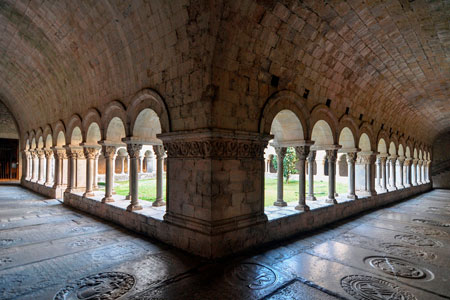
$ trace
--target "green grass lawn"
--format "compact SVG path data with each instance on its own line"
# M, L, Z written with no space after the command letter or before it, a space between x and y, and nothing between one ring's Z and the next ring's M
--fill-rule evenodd
M152 201L156 200L156 179L141 179L138 186L139 192L139 199L143 200ZM119 182L115 182L115 190L118 195L127 196L129 193L129 181L121 181ZM163 197L165 200L165 189L166 181L164 177L163 182Z
M277 195L277 179L265 178L265 206L271 206L276 201ZM285 202L298 201L298 194L299 186L298 181L290 180L288 184L284 181L283 190L283 197ZM314 181L314 193L316 197L323 197L328 195L328 181ZM336 182L336 192L339 194L346 194L348 190L347 184L340 183ZM309 184L307 180L306 185L306 193L308 192Z
M150 201L154 201L156 198L156 179L144 179L139 181L139 199ZM265 206L271 206L276 201L277 189L277 179L265 178ZM288 184L284 183L284 200L287 202L298 201L298 181L290 180ZM314 186L314 190L316 197L328 196L328 181L315 181ZM128 181L123 181L119 182L115 182L115 190L118 195L126 196L129 192L129 185ZM336 183L336 189L338 194L343 194L347 193L347 184ZM164 177L163 181L164 185L163 195L165 200L165 187L166 181ZM306 191L308 191L308 181L306 187Z

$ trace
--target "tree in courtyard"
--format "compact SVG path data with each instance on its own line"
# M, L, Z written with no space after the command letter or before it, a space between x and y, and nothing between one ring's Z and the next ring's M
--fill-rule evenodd
M295 149L292 147L287 147L286 152L286 154L283 161L283 177L285 178L287 185L289 182L289 178L291 174L295 174L297 172L296 165L298 158L297 160ZM277 156L274 156L274 159L272 160L275 170L277 170Z

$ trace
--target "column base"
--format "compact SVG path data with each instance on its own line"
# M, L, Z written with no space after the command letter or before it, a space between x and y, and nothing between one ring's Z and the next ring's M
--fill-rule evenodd
M399 189L403 189L406 187L404 185L400 185L396 188Z
M387 193L388 191L388 189L386 188L381 188L380 192L383 193Z
M37 183L43 185L44 185L45 180L44 182L44 180L40 180L35 183Z
M131 196L129 195L128 194L125 198L125 200L131 200Z
M164 206L166 205L165 200L164 202L161 198L161 200L155 200L152 204L152 206L157 207Z
M92 192L87 192L83 193L83 197L92 197L96 195L91 191Z
M357 200L358 198L358 196L354 194L348 194L347 197L349 199Z
M103 203L110 203L116 201L111 197L105 197L100 201Z
M335 198L328 198L324 201L327 203L331 203L336 204L338 203Z
M141 207L143 206L138 205L140 204L136 205L131 204L127 207L127 211L135 211L144 209Z
M398 190L397 187L390 187L389 186L388 191L390 191L390 192Z
M410 184L406 184L405 187L406 188L408 188L412 186Z
M318 199L314 196L308 196L307 195L306 200L311 201L315 201Z
M309 206L302 204L298 204L295 208L296 210L303 211L310 211L310 210Z
M283 207L287 206L287 203L284 201L278 201L278 200L272 205L276 206Z

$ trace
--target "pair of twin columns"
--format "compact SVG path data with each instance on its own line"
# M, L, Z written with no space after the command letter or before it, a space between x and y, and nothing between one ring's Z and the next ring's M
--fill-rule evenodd
M284 145L280 143L271 144L275 149L277 156L277 199L274 203L275 206L286 206L287 204L283 199L283 174L284 168L283 163L286 153L287 147L294 147L298 161L297 166L299 177L299 199L298 204L295 208L301 211L308 211L309 207L306 203L306 199L316 201L314 194L314 174L313 176L315 156L317 150L325 150L328 163L329 184L328 185L328 196L325 202L336 204L337 202L335 197L336 193L336 165L338 149L342 147L339 145L331 145L327 147L315 148L312 146L313 142L307 141L298 146L291 143ZM352 199L357 199L355 192L355 169L356 153L359 149L340 150L346 153L347 157L349 178L349 192L348 197ZM306 161L308 161L309 186L308 197L306 197L306 182L305 169Z
M86 159L86 189L83 195L85 197L90 197L94 196L94 182L97 175L96 172L95 162L102 151L105 159L106 174L105 175L105 196L102 200L103 203L114 202L113 195L115 161L117 149L124 146L120 144L116 144L106 141L98 143L102 146L83 144L79 146L68 145L63 148L54 148L55 156L55 187L62 186L63 159L68 159L68 183L66 191L71 192L76 190L77 159ZM127 198L131 203L126 209L130 211L143 209L138 200L138 162L143 144L127 142L126 148L130 158L129 183L130 192ZM164 148L162 145L152 145L157 158L157 172L156 176L157 182L157 192L156 199L153 203L153 206L161 206L165 205L163 198L163 170Z

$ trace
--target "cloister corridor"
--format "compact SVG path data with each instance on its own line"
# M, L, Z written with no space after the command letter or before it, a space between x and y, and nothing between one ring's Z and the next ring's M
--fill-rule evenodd
M211 261L188 254L65 206L58 200L46 198L15 185L0 185L0 299L118 299L232 299L306 299L311 300L346 299L448 299L450 295L449 283L450 265L450 210L448 190L434 190L392 205L332 224L322 229L237 255ZM90 297L103 293L102 298Z

